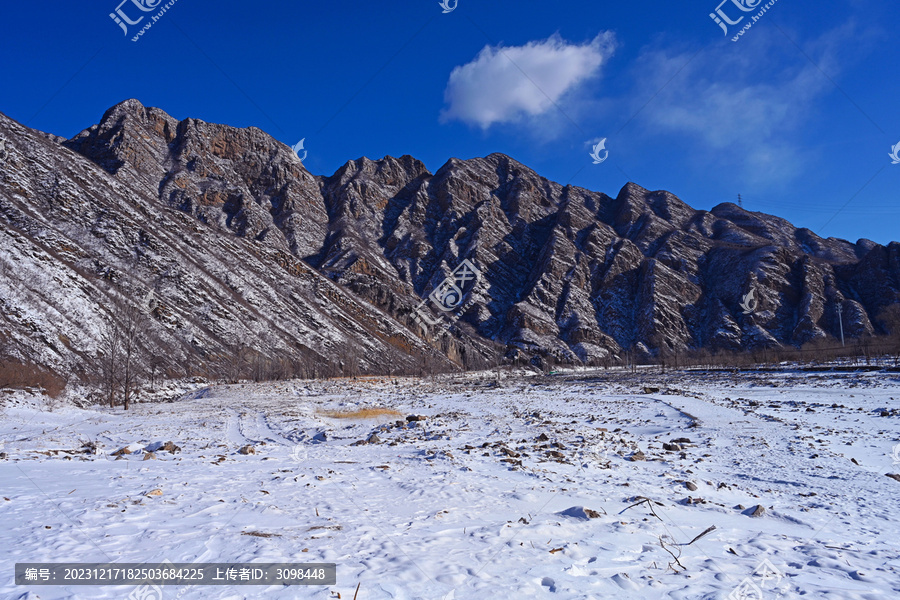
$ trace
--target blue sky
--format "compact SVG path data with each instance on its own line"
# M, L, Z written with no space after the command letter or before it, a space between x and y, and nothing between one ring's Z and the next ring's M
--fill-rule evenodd
M867 0L778 0L753 22L767 2L759 0L621 3L459 0L455 9L445 14L437 0L406 2L258 2L178 0L135 42L130 40L167 2L158 0L104 0L89 2L14 3L5 8L0 40L5 72L0 111L32 127L68 137L97 122L108 107L129 97L162 109L175 117L261 128L289 146L304 138L309 171L328 176L349 159L411 154L434 172L450 157L469 158L502 151L553 180L615 195L627 181L672 192L696 208L707 209L742 195L745 208L776 214L825 236L886 242L900 239L900 164L893 165L889 153L900 140L900 45L892 34L900 25L900 4ZM146 17L126 34L109 16L118 8L132 21ZM589 155L592 144L605 137L608 159L595 165ZM732 22L744 18L725 33L710 16L717 8ZM731 37L752 22L735 43Z

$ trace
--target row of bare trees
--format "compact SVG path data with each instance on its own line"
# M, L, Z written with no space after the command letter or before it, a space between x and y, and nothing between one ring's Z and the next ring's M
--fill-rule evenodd
M656 364L664 371L666 367L673 368L692 366L719 367L728 368L785 362L814 363L832 361L844 361L868 365L890 363L900 367L900 303L893 303L884 308L877 316L877 321L886 333L879 335L868 334L846 339L844 344L837 338L829 336L811 341L802 346L760 347L747 351L711 351L707 349L696 349L678 350L667 346L661 338L654 340L656 349L655 356L646 358L643 364Z
M884 308L877 316L878 325L887 333L876 335L869 334L847 339L843 345L838 339L830 336L814 340L802 346L759 347L749 350L712 350L704 348L681 349L670 346L664 336L659 334L649 339L649 347L639 351L634 347L621 351L618 356L609 355L601 358L593 358L580 364L585 366L609 368L625 368L634 372L640 366L658 366L662 371L686 367L730 368L791 362L814 364L818 362L842 361L868 365L882 365L893 363L894 367L900 366L900 303L893 303ZM573 366L571 361L562 360L557 356L547 354L539 361L545 372L559 366Z
M161 351L166 347L154 334L154 323L141 302L127 301L124 293L117 288L108 292L112 301L99 333L97 354L87 365L85 378L98 386L104 403L112 407L120 405L129 410L139 390L147 383L153 388L158 377L196 376L226 382L351 377L365 374L363 350L349 343L335 348L325 356L300 346L295 351L263 353L244 344L227 346L213 355L200 356L188 347L181 352ZM876 362L879 357L892 356L895 366L900 364L900 302L887 307L878 317L879 325L887 334L848 339L845 347L833 338L817 340L802 347L761 348L748 352L711 352L705 349L674 350L657 338L652 345L659 349L654 355L642 355L631 349L617 357L610 356L589 361L589 365L607 367L624 365L633 369L639 364L654 364L672 368L692 366L729 367L747 366L785 361L812 362L854 357L859 360ZM421 363L402 369L380 369L371 373L390 375L427 375L454 368L443 356L449 357L465 370L487 369L501 363L503 348L483 344L479 346L448 338L430 355L420 356ZM21 385L25 374L29 380L54 383L52 372L37 370L31 372L3 357L3 349L11 343L0 330L0 386L4 385L3 378L16 377L15 383ZM547 355L541 365L547 370L564 363L559 356ZM48 390L52 385L39 383Z

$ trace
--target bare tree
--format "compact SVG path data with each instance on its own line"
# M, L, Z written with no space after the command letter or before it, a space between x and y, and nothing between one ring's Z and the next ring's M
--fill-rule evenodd
M249 370L250 355L249 348L242 342L233 346L229 346L221 359L220 369L224 378L227 383L236 383L246 376L247 371Z
M357 377L360 373L359 365L360 361L358 349L349 342L343 346L339 352L339 364L342 377Z
M120 297L114 299L111 311L104 317L98 342L98 352L96 369L98 373L102 392L111 408L115 407L120 393L124 410L129 409L144 373L145 348L148 344L149 334L149 320L138 305L128 302Z
M149 369L151 392L155 391L157 372L162 372L165 365L165 359L161 356L155 355L150 358L149 365Z
M141 341L147 336L148 328L148 320L140 307L134 304L122 304L119 309L121 320L121 381L124 409L128 410L134 394L143 376Z
M102 326L98 346L98 352L97 363L100 379L101 388L111 409L115 407L117 393L120 377L120 369L122 357L122 334L120 326L113 316L108 315Z

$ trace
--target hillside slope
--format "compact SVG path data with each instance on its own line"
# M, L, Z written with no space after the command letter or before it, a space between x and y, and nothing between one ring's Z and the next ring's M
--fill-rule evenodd
M289 357L315 364L358 364L362 371L400 371L491 363L500 355L549 355L566 361L593 360L667 348L735 349L803 343L838 333L838 306L847 337L882 332L877 316L886 305L900 301L900 245L821 238L780 218L722 204L709 211L697 211L670 193L628 184L615 197L549 181L504 154L448 162L433 174L411 156L351 160L330 177L312 176L288 147L256 128L241 129L190 119L180 120L130 99L108 110L99 123L69 140L31 130L0 114L0 133L7 147L0 183L0 338L13 356L53 366L74 366L97 353L96 336L118 297L155 317L145 350L166 356L171 368L214 362L244 346L267 357ZM467 288L461 316L449 332L415 323L413 310L465 258L482 273L478 285ZM760 305L753 314L744 314L740 300L752 289ZM429 307L429 320L450 322L441 312Z

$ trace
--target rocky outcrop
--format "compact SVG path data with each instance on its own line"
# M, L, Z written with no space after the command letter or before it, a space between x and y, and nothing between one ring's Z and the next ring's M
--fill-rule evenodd
M241 129L190 119L180 120L130 99L110 109L97 124L67 141L26 128L0 115L0 133L7 147L0 185L0 338L12 355L49 365L74 367L96 354L98 332L117 301L128 300L153 316L153 333L145 345L176 365L213 360L243 345L267 356L303 355L322 361L359 361L362 370L385 371L484 365L503 353L587 361L640 352L702 348L731 350L802 343L838 334L837 311L841 307L845 334L850 337L882 332L879 311L900 299L900 245L821 238L782 219L726 203L707 211L695 210L670 193L627 184L616 197L550 181L504 154L448 162L433 174L411 156L351 160L329 177L311 175L291 149L256 128ZM465 258L482 272L481 284L468 291L459 318L448 331L415 322L412 310ZM758 305L748 314L740 302L752 290ZM429 309L433 321L450 322L438 311Z
M399 323L320 274L300 257L316 250L324 238L325 213L317 183L291 152L261 132L175 121L160 111L129 101L110 110L101 123L61 145L0 115L0 133L8 149L0 184L0 341L6 354L68 372L79 371L99 353L98 340L106 322L117 319L123 305L135 305L151 319L140 346L145 357L159 360L160 371L180 375L202 372L211 364L262 357L272 360L296 360L308 365L310 373L352 361L362 371L417 371L426 363L452 368L451 362ZM246 165L240 156L253 157Z

